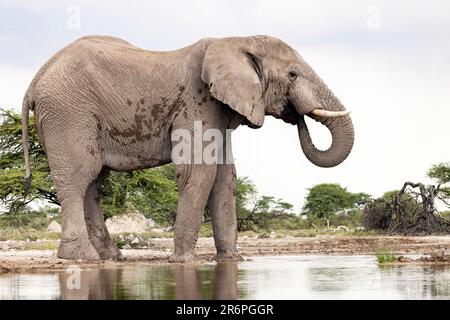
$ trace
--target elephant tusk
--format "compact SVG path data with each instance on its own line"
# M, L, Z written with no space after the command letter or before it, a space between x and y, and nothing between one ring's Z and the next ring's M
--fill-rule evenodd
M335 118L345 116L349 114L351 112L349 111L329 111L322 109L315 109L310 112L313 115L321 117L330 118Z

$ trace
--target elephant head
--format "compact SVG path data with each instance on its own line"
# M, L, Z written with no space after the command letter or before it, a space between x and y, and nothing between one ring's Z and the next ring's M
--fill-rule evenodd
M262 126L265 115L271 115L288 123L297 125L301 146L307 158L314 164L321 167L332 167L338 165L346 159L352 148L354 140L354 131L351 119L344 107L312 69L295 50L280 40L266 36L256 36L254 37L238 37L218 39L210 44L206 51L202 67L202 78L209 86L211 94L220 101L228 105L244 117L247 125L257 128ZM304 119L305 115L325 125L332 134L332 143L329 149L324 151L318 149L314 146Z

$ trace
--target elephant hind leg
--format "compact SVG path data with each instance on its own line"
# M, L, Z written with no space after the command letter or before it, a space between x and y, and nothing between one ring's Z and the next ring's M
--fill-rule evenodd
M100 202L100 194L101 186L108 173L108 169L102 169L102 170L96 179L92 182L90 184L87 189L84 201L84 213L89 239L99 254L101 259L118 259L121 257L121 253L111 238L104 221L103 216L99 202Z
M96 178L102 169L101 160L95 146L95 131L81 130L74 126L63 126L54 122L50 124L44 123L43 132L46 143L46 151L49 163L51 175L61 204L62 230L61 240L57 254L59 258L75 260L79 259L88 260L100 260L100 255L90 241L84 214L84 200L88 187Z
M81 194L75 194L65 198L61 201L62 223L62 232L61 241L58 249L57 256L63 259L77 260L79 259L92 261L95 260L100 260L100 256L91 242L88 235L84 217L83 198Z

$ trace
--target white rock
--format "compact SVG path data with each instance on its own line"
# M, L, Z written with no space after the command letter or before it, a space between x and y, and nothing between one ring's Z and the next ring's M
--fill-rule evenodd
M136 237L129 243L134 244L138 244L142 241L138 238L140 237Z
M48 233L49 232L61 233L61 225L57 222L53 220L48 226L47 229Z
M149 231L156 225L154 221L145 217L142 213L139 212L135 209L130 206L125 214L117 215L107 219L105 223L108 230L110 234L129 233L140 233Z
M337 231L341 230L345 230L343 231L348 232L349 231L348 227L341 225L336 228Z
M150 228L154 228L156 225L155 221L151 220L153 219L147 218L146 217L147 223L147 224Z

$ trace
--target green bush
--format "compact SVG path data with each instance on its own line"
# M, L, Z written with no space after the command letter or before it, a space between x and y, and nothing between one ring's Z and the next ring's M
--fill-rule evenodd
M389 250L384 249L376 252L375 255L379 264L387 263L390 262L394 262L398 260L398 256L393 253L393 252Z
M353 209L346 213L340 213L333 215L329 217L330 225L331 226L336 227L341 225L345 226L349 228L353 228L357 227L362 226L362 211L359 209Z
M39 230L46 230L47 227L51 220L47 218L47 211L41 211L39 212L34 212L11 214L4 214L0 216L0 228L23 228ZM59 218L55 218L55 220L59 220Z
M300 216L292 214L286 214L282 215L272 216L266 223L268 228L272 230L280 230L284 229L287 230L291 230L306 229L311 227L311 222L306 219L304 219Z

